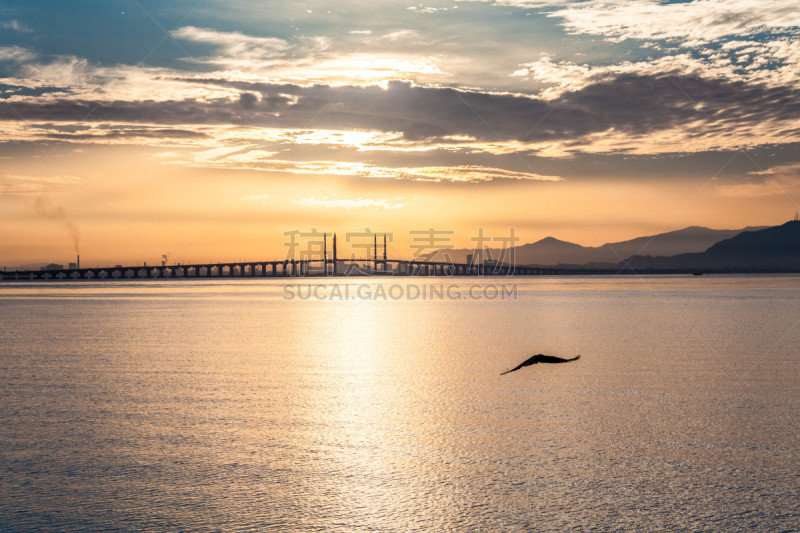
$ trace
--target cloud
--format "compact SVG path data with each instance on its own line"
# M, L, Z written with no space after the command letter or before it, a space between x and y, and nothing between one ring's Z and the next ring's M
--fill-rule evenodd
M264 202L272 198L272 195L265 194L261 194L259 195L252 195L248 197L248 201L255 202Z
M390 53L351 53L318 60L299 69L293 65L273 70L271 74L280 79L298 82L308 82L338 84L352 83L373 84L399 79L438 78L445 76L436 63L436 58L412 54Z
M278 64L292 55L298 55L299 50L310 43L316 44L318 49L328 48L328 39L307 39L297 43L291 43L284 39L269 37L260 37L248 35L238 32L224 32L211 29L186 26L169 32L175 39L208 45L213 49L215 55L196 57L187 57L182 60L189 62L208 64L227 69L252 71L265 69Z
M248 65L267 65L268 77L244 70L198 74L164 68L133 66L98 66L73 56L43 57L23 47L0 47L0 58L13 75L2 81L19 89L10 90L0 111L4 140L50 139L73 142L192 145L199 146L216 141L245 148L239 158L255 157L255 147L264 140L275 144L261 149L258 161L275 151L295 144L351 146L360 151L457 151L461 153L522 153L566 158L582 153L654 154L675 151L723 150L797 140L800 116L798 97L800 42L784 38L737 38L712 49L607 65L579 64L547 56L525 64L514 74L545 87L537 96L462 89L395 80L406 76L445 77L434 60L420 55L391 53L331 54L324 42L300 36L291 41L187 26L173 32L177 38L213 47L212 61L249 61ZM36 123L79 124L85 129L72 131L33 127ZM297 75L302 81L270 82L272 74L280 79ZM242 159L235 164L253 164L252 160Z
M5 123L0 130L0 141L30 141L37 142L49 140L85 144L121 144L145 146L200 146L220 136L219 130L224 128L208 126L167 127L157 124L104 123L42 122L28 122L18 121Z
M101 131L94 130L90 133L43 133L42 138L80 142L89 141L93 142L116 141L122 140L128 143L135 140L158 140L205 139L209 137L205 132L174 128L124 128L120 129Z
M376 87L273 86L262 84L232 85L261 93L263 98L275 97L277 93L294 95L298 99L290 107L279 103L254 110L276 112L277 116L261 117L263 126L292 128L304 123L318 129L350 129L398 132L404 140L438 142L455 139L488 142L546 143L556 141L572 141L607 132L635 137L637 144L641 145L642 137L671 129L684 130L684 142L706 136L719 136L724 148L725 133L755 131L748 145L796 138L800 111L796 90L782 87L774 88L693 76L656 76L627 74L590 84L552 100L516 95L483 93L440 88L418 87L404 83L391 83L386 90Z
M516 7L528 9L543 8L550 8L568 5L575 0L454 0L457 2L476 2L487 3L499 6L510 7Z
M310 197L300 199L295 202L303 207L324 208L350 209L370 208L392 210L403 208L405 204L387 199L372 199L360 197L356 198L332 198L327 196L322 198Z
M193 154L190 162L184 159L169 161L171 163L198 167L243 170L254 170L286 174L336 176L347 176L371 179L386 179L406 181L449 182L473 183L506 180L561 181L561 177L476 165L430 166L420 166L416 167L380 165L355 161L344 161L324 160L302 161L282 159L275 159L276 152L270 152L232 147L227 150L223 148Z
M732 35L752 35L765 30L791 30L800 26L800 13L794 0L772 0L767 8L758 0L695 0L691 2L666 3L654 0L591 0L584 2L571 2L565 8L552 12L548 16L561 19L564 27L571 33L601 35L616 42L628 39L663 39L686 40L693 39L699 42L705 42Z
M431 14L439 12L446 12L451 8L443 7L417 6L411 6L406 8L408 10L415 13L424 14ZM451 9L457 9L457 6L455 6ZM464 1L462 0L455 0L458 1Z
M25 24L20 22L16 20L10 20L6 21L0 22L0 28L12 30L21 33L31 33L33 30Z
M549 86L540 93L541 98L552 100L566 93L578 91L592 84L609 82L621 76L652 76L657 77L674 76L678 77L699 76L710 79L722 79L730 81L742 80L741 76L736 75L735 68L729 60L707 61L695 58L688 53L661 57L653 60L636 62L626 61L609 65L599 65L579 64L569 61L554 62L550 56L544 55L537 61L522 64L520 69L511 74L515 76L524 77Z
M558 176L542 174L531 171L512 170L486 165L445 164L432 166L407 166L397 163L390 156L385 163L371 163L349 160L297 160L275 157L287 155L284 150L267 151L257 145L243 146L238 143L206 150L200 150L188 153L163 155L158 154L164 163L203 168L233 169L302 175L345 176L369 179L384 179L406 181L451 182L473 183L500 180L524 180L556 182L564 179Z
M215 54L202 59L232 69L237 61L266 68L267 77L246 69L197 74L162 68L131 66L100 67L73 56L42 57L23 47L0 48L0 54L17 72L4 82L46 92L35 96L15 89L5 101L13 105L0 108L0 121L104 123L119 131L49 132L50 139L91 142L143 142L153 138L176 143L208 140L207 128L245 129L242 144L247 145L256 127L268 132L306 130L314 132L281 141L355 146L360 150L453 150L498 153L525 152L562 157L583 152L663 153L668 150L724 149L793 140L797 134L800 42L782 39L739 38L704 54L685 52L642 61L628 61L607 65L579 64L546 56L525 64L514 73L544 87L537 96L450 88L392 81L402 77L446 77L432 58L412 54L384 53L333 54L322 39L299 37L289 40L187 26L172 32L177 39L210 46ZM12 125L4 131L4 139L46 135ZM303 80L288 82L266 82L273 76L279 79L295 76ZM612 1L612 13L625 3Z
M483 182L497 180L561 181L562 177L537 174L532 172L521 172L476 165L457 165L454 166L383 168L375 172L376 177L386 177L418 181Z
M424 55L385 51L361 52L335 52L331 50L331 39L320 36L300 36L291 41L267 37L256 37L236 32L225 32L188 26L170 32L177 39L213 46L215 54L201 57L186 57L184 61L208 65L222 69L218 74L227 79L251 80L255 77L262 79L281 80L285 82L347 84L359 83L372 84L395 79L408 79L426 77L441 78L443 74L436 64L436 58ZM378 37L375 41L396 41L420 37L415 30L401 29ZM371 34L371 30L353 30L351 34Z
M536 61L521 64L512 76L525 77L548 86L541 94L547 98L622 74L699 76L766 85L800 87L800 11L793 0L777 0L764 10L756 0L697 0L690 2L669 3L652 0L590 0L582 2L573 2L547 14L572 34L599 35L611 43L632 39L646 41L639 45L642 51L648 50L651 57L638 61L624 61L608 64L576 64L567 60L553 61L551 53ZM525 2L504 2L503 5L521 5Z
M30 50L26 48L18 46L8 46L4 47L0 47L0 61L5 62L9 62L20 63L32 60L36 58L36 55Z
M529 79L546 87L539 93L543 98L552 99L566 92L577 91L590 84L610 80L621 75L686 77L695 76L729 82L744 82L754 85L766 85L772 87L789 87L800 88L800 41L783 38L760 41L730 41L713 48L676 53L642 61L625 61L605 65L577 64L568 60L554 61L551 56L544 54L536 61L524 63L511 76Z
M238 96L238 92L218 87L208 87L200 84L183 82L176 79L177 71L165 68L123 65L111 66L99 66L90 64L86 59L68 55L42 56L27 47L0 47L0 65L7 75L0 79L1 84L30 90L24 94L17 90L16 94L4 99L8 103L30 100L28 92L35 91L38 101L54 101L65 98L98 101L126 100L130 101L147 100L161 101L192 98L200 100L224 97Z
M39 176L18 175L10 174L0 174L0 191L4 195L41 195L44 193L54 192L67 186L77 184L83 181L80 177L69 175Z
M392 82L385 89L376 86L360 87L233 82L222 79L183 78L177 81L233 92L237 98L194 99L174 101L95 101L64 99L39 103L35 97L0 108L0 120L19 121L22 116L30 122L78 122L144 124L189 130L204 127L224 127L384 132L404 143L465 145L471 143L476 150L480 143L516 143L516 149L537 151L560 142L564 151L579 152L611 138L621 150L628 138L627 148L642 153L664 153L659 144L662 132L669 131L676 143L687 145L680 151L709 147L721 149L797 140L800 126L800 100L796 89L781 87L774 88L695 76L664 76L625 74L589 84L549 100L521 95L483 93ZM258 94L246 107L240 104L241 93Z
M800 194L800 163L791 165L782 165L762 171L749 173L755 180L736 184L717 184L717 190L721 196L736 198L761 198L773 196L784 196L795 197Z
M191 26L187 26L171 31L173 38L214 45L222 51L228 57L256 58L261 59L282 56L291 46L286 40L277 38L248 36L239 32L223 32L211 29L199 28Z
M422 37L416 30L408 29L401 29L399 30L393 31L385 34L380 37L380 39L384 39L390 41L396 41L404 39L418 39Z

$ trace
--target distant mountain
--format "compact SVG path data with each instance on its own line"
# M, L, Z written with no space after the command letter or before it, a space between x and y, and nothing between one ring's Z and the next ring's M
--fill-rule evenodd
M736 230L718 230L697 226L691 226L684 229L660 234L649 237L642 237L626 241L608 244L598 247L609 252L605 256L607 261L619 262L620 258L626 258L636 255L668 256L685 253L695 253L704 251L714 244L747 231L754 231L765 229L765 226L755 227L748 227ZM610 259L611 253L616 258Z
M764 229L760 227L735 230L718 230L693 226L684 229L655 235L636 238L631 240L605 244L598 247L587 247L550 237L535 242L514 247L511 253L507 252L505 257L501 257L499 248L489 250L492 258L508 262L513 258L514 263L520 265L580 265L591 264L596 267L602 264L611 268L623 259L636 255L669 256L684 253L692 253L704 251L717 242L730 238L744 231ZM466 262L467 255L473 253L470 249L444 250L441 254L449 254L454 262Z
M634 256L618 266L627 265L637 271L650 270L714 270L718 271L731 270L800 270L800 221L791 221L782 225L756 231L746 231L710 246L705 252L680 254L668 257Z
M561 263L568 263L597 261L597 254L594 252L595 248L587 247L550 237L548 237L536 242L516 247L513 256L515 264L528 264L555 265Z

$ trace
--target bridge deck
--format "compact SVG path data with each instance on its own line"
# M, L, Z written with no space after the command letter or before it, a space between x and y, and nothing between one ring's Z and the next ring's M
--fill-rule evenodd
M63 269L31 271L27 270L7 271L2 272L2 281L45 280L57 281L84 280L165 279L185 279L235 277L288 277L378 275L421 276L486 276L535 275L565 273L560 269L500 264L486 264L472 265L465 263L453 263L433 261L384 259L363 259L337 260L310 259L298 260L207 263L152 266L144 265Z

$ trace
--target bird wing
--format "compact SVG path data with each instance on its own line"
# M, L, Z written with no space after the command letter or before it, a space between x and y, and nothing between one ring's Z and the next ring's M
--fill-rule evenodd
M513 368L500 373L500 375L504 375L511 372L521 369L524 365L525 367L524 363Z
M513 368L503 372L499 375L503 375L520 369L526 366L537 363L537 358L541 357L541 353L531 357L521 363L517 366Z

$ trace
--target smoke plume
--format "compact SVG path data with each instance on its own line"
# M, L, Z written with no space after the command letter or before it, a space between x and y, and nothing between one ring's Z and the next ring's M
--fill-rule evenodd
M58 222L62 226L67 229L72 239L75 253L80 253L79 245L80 243L80 232L75 224L69 218L62 206L54 206L48 198L43 196L38 196L33 199L32 206L35 212L41 217Z

